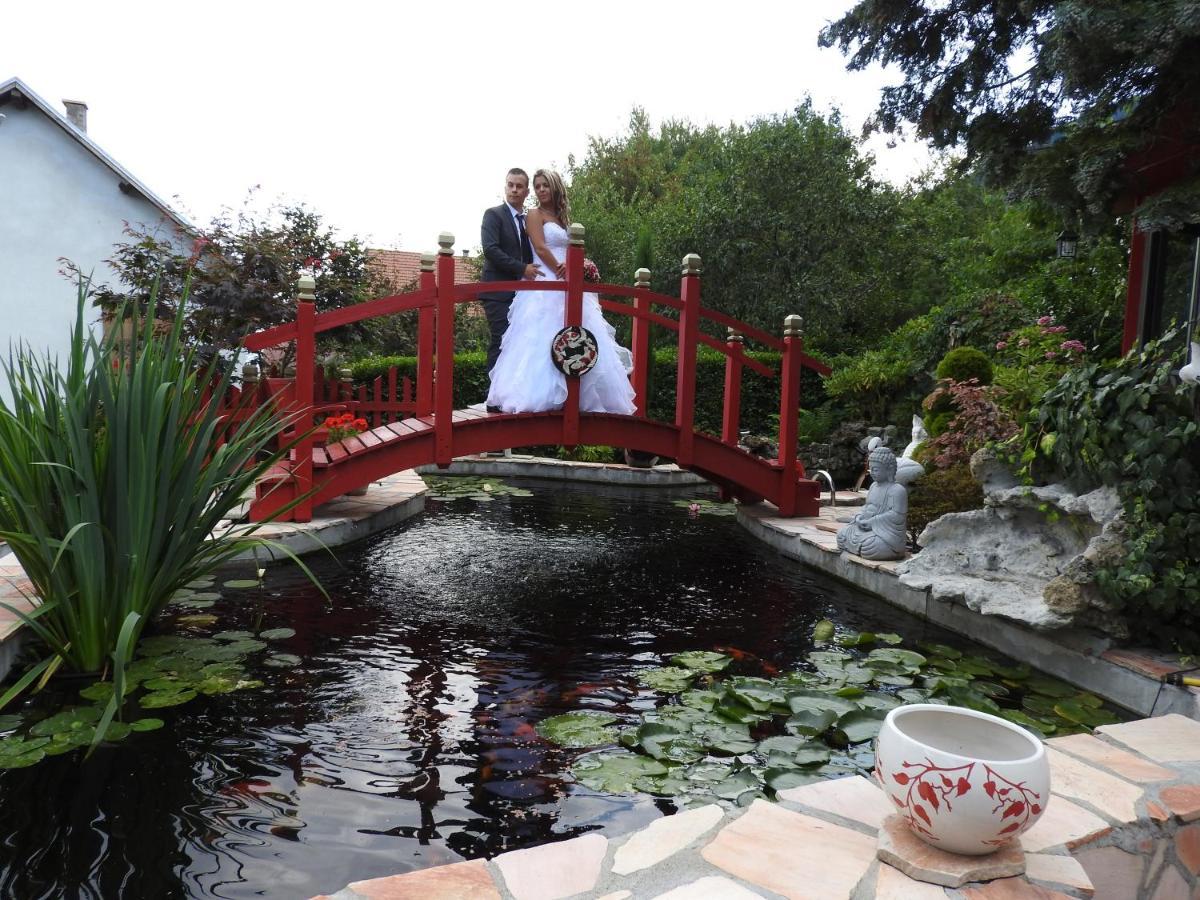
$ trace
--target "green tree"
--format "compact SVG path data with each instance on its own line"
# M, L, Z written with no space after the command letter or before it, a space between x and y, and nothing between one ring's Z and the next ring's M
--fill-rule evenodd
M819 43L847 52L851 71L879 62L896 65L905 75L901 84L885 88L871 128L898 133L908 124L937 148L965 147L963 164L983 172L991 182L1050 203L1062 213L1077 213L1102 224L1108 221L1112 200L1131 183L1126 158L1166 140L1193 146L1200 137L1200 121L1181 104L1200 90L1200 0L862 0L822 32ZM1190 177L1154 202L1158 216L1194 218L1200 206L1200 184L1194 159L1187 163Z
M368 265L366 245L356 238L339 239L318 214L300 205L285 205L258 215L248 203L239 211L224 210L185 247L153 229L129 228L127 241L117 245L109 262L119 281L93 289L93 301L108 314L125 303L144 310L154 295L156 315L171 318L180 303L184 302L185 341L212 354L234 351L246 333L294 320L298 277L303 269L315 273L317 310L322 312L386 295L395 287ZM372 350L383 343L398 347L411 340L412 323L395 318L342 328L320 336L323 352L349 351L353 356L361 344ZM190 294L185 294L184 285L191 278Z

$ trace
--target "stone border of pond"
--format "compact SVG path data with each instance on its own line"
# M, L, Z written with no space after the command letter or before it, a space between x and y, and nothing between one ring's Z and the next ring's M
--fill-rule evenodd
M1200 722L1175 714L1096 728L1096 735L1078 734L1046 741L1053 789L1042 818L1020 840L1025 874L1003 877L994 857L955 857L894 831L893 804L875 781L857 775L782 791L778 804L756 799L748 808L728 811L711 804L658 819L631 834L608 837L597 833L502 854L490 860L471 860L357 882L318 900L380 900L412 897L428 900L549 900L578 896L603 900L733 900L779 896L892 900L1006 900L1092 897L1099 888L1103 896L1173 900L1196 896L1200 879ZM886 821L887 827L891 866L875 857Z
M1076 630L1040 632L1004 618L978 613L961 604L934 599L929 590L920 590L901 585L896 570L901 561L880 562L865 559L837 550L836 533L842 526L835 509L822 506L820 518L790 519L776 517L774 507L766 504L739 507L737 521L753 535L778 552L869 593L913 615L982 644L1100 696L1139 715L1150 716L1173 712L1200 720L1200 690L1165 684L1160 677L1183 666L1168 655L1133 649L1112 649L1107 638Z
M507 477L514 477L646 487L672 487L709 486L709 482L699 476L672 463L641 468L612 463L584 462L515 454L509 456L474 456L455 459L447 469L439 469L435 466L422 466L415 470L420 474Z

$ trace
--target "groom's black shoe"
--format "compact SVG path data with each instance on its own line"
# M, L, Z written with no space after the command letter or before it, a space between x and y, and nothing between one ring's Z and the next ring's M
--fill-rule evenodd
M485 410L489 413L500 413L504 411L500 407L488 405Z

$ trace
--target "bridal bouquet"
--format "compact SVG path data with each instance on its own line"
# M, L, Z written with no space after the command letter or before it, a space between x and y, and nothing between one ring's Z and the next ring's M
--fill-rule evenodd
M583 281L590 283L599 283L601 279L600 273L597 265L591 260L585 257L583 265Z
M360 417L356 418L352 413L347 412L338 417L325 418L324 427L328 430L327 443L335 443L368 430L369 424L366 420Z

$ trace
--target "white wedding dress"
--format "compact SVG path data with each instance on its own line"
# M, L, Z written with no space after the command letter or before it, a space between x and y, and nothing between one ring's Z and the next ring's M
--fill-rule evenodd
M508 413L549 411L561 408L567 397L566 376L554 364L551 354L552 339L564 326L565 293L558 291L523 290L516 293L509 309L508 327L503 337L500 354L491 372L491 384L486 404ZM583 298L583 325L596 339L598 351L596 364L580 378L580 411L632 414L634 410L634 393L622 360L629 354L616 344L614 328L604 320L596 293L584 293ZM568 232L555 222L546 222L543 230L547 247L559 263L565 259L569 240ZM557 276L539 259L535 259L539 281L557 281Z

